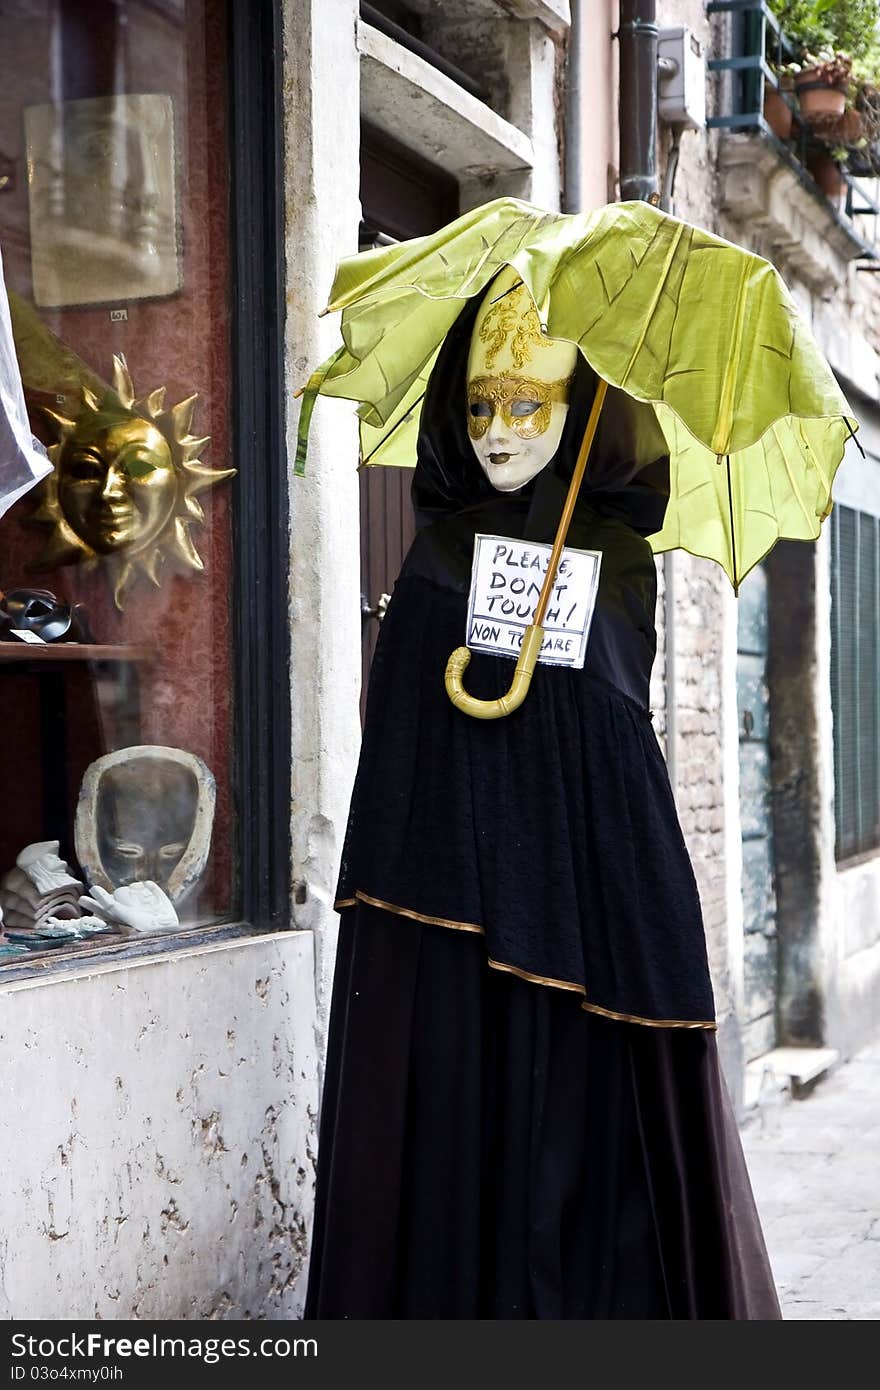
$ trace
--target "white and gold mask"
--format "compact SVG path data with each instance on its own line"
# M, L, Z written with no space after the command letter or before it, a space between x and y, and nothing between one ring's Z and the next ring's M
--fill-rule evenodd
M538 474L552 459L559 445L568 410L569 395L578 349L572 344L543 335L534 302L514 269L507 267L492 282L479 309L472 334L467 370L467 419L470 441L482 469L494 489L504 492L515 492Z

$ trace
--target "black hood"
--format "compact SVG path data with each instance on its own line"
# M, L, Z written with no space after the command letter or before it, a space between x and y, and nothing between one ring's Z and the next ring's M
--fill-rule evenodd
M501 495L489 484L476 458L468 435L466 413L466 370L472 330L481 300L469 300L445 339L429 380L421 415L412 497L418 528ZM654 410L616 389L609 389L577 506L618 515L643 536L661 529L668 496L668 453ZM546 517L558 518L573 471L595 389L596 374L578 352L570 406L558 450L548 467L512 496L529 502L537 524L535 533L545 528Z

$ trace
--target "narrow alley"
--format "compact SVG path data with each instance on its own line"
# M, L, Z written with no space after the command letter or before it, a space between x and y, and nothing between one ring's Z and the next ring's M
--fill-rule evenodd
M880 1318L880 1043L875 1043L828 1077L804 1100L759 1107L746 1123L743 1133L744 1146L785 1318L800 1320L874 1320Z

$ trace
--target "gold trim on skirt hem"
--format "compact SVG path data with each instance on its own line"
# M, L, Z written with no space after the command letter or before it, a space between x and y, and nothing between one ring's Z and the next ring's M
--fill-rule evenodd
M580 1004L582 1009L613 1020L628 1022L644 1026L660 1028L698 1029L717 1031L717 1023L713 1021L667 1020L655 1020L611 1010L585 1000Z
M487 957L488 964L491 968L513 974L529 982L583 994L585 989L580 984L562 981L552 977L547 977L533 973L512 965L499 962L491 958Z
M426 924L474 933L485 936L484 928L476 924L466 923L424 914L370 896L357 889L353 897L338 900L333 904L336 911L355 906L360 902ZM584 1010L612 1020L626 1022L648 1027L717 1030L716 1021L657 1020L612 1010L590 1002L585 996L580 1006ZM575 982L568 982L532 973L515 966L500 962L488 957L487 962L490 968L512 974L526 981L587 996L584 986Z
M353 898L339 901L334 904L334 910L349 906L355 906L357 901L407 917L425 924L436 925L458 930L466 931L483 935L484 931L481 926L423 914L377 899L357 890Z

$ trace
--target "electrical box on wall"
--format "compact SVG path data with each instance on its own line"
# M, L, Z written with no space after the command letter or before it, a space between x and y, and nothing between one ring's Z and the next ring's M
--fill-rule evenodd
M658 35L659 97L658 107L660 119L666 123L692 129L702 129L705 125L705 66L701 43L689 28L683 26L661 30Z

